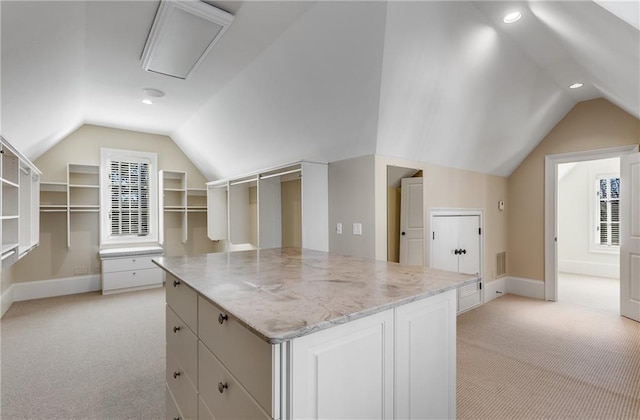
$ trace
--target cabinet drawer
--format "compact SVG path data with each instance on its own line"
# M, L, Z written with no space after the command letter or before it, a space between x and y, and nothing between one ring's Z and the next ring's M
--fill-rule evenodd
M242 384L253 397L269 414L273 415L272 398L272 376L273 346L259 338L234 319L229 316L204 298L199 297L198 306L198 335L200 339L220 361ZM220 315L229 317L220 324L219 319Z
M267 419L271 418L249 394L210 351L200 342L198 355L199 369L199 383L200 397L208 410L216 419ZM220 393L221 384L226 387Z
M179 410L182 415L180 419L196 419L197 415L198 395L197 391L182 370L172 354L167 351L166 358L166 383L171 395L172 395Z
M216 420L215 418L209 409L203 401L201 397L199 397L198 402L198 412L199 420Z
M167 385L165 388L166 410L166 420L183 420L176 403Z
M166 351L172 355L175 361L191 382L194 388L197 386L197 345L198 339L184 321L179 318L171 308L167 305L166 310Z
M184 322L195 332L197 332L197 306L198 300L196 292L175 277L168 273L166 275L166 295L167 303Z
M151 261L153 257L147 256L137 256L135 257L102 259L102 272L105 273L136 270L158 268L155 264Z
M130 271L103 273L102 280L103 283L102 288L103 292L113 290L148 286L161 285L163 280L162 271L158 268L153 268L149 269Z

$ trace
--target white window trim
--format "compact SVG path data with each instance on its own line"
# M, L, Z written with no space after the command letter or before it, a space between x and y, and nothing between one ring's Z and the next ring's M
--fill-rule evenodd
M122 245L126 245L130 246L135 245L157 244L159 240L158 219L158 177L157 154L152 152L147 152L119 149L101 148L101 169L100 188L101 200L100 219L101 225L100 246ZM127 161L125 160L147 159L151 162L149 170L150 195L149 200L149 234L142 237L132 235L130 236L110 236L111 226L109 217L110 207L110 202L108 181L110 172L110 168L109 161L114 160Z
M607 173L597 172L591 172L590 177L592 184L592 194L589 200L589 222L591 231L589 237L589 252L599 254L610 254L615 255L619 254L619 245L605 245L597 244L596 241L599 234L596 228L599 224L598 216L599 210L597 207L597 202L600 201L593 196L599 192L598 180L604 178L619 178L621 174L614 172Z

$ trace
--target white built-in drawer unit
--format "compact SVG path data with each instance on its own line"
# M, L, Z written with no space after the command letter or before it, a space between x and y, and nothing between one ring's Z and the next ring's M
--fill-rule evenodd
M230 384L227 394L235 393L238 401L242 399L239 395L247 394L269 415L273 415L272 400L273 402L272 387L273 382L272 371L273 351L271 345L257 336L231 317L201 296L198 296L198 332L199 338L203 344L200 348L209 350L211 357L216 360L203 359L201 349L199 362L208 361L207 365L222 376L217 381L224 383L229 373L235 377L229 379L230 383L240 385L243 389L233 389ZM216 412L220 403L213 404L215 400L208 399L203 396L204 401L210 408L215 418L225 418L224 413ZM201 394L203 389L208 389L210 384L215 378L211 377L211 381L207 381L208 376L199 377ZM201 375L211 374L211 370L200 367ZM217 361L226 368L221 370L211 364ZM252 412L261 412L252 408Z
M151 261L152 259L162 255L162 248L158 247L139 249L134 248L101 250L100 255L102 262L102 290L103 294L135 290L153 287L161 286L163 281L163 271Z

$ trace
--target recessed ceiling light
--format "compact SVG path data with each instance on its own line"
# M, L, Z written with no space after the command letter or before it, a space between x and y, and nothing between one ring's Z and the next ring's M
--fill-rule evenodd
M521 19L522 15L520 12L516 11L515 11L504 16L503 21L505 23L513 23Z
M149 99L144 99L143 98L142 103L148 105L152 105L153 103L153 101Z
M579 88L583 86L583 83L575 83L569 86L570 89L575 89Z
M164 96L165 94L164 92L157 89L151 88L143 88L142 91L143 96L146 97L160 98Z

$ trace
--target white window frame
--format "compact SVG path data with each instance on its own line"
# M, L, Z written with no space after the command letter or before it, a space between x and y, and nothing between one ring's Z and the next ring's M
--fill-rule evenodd
M590 201L590 228L592 231L589 242L589 251L597 253L602 253L619 254L619 245L608 245L599 243L600 235L599 227L600 225L600 209L599 204L600 200L599 195L599 180L602 179L620 178L620 173L596 173L592 178L594 193L593 197Z
M101 246L108 245L139 245L152 243L157 244L159 239L158 220L158 177L157 154L152 152L147 152L119 149L101 148L101 176L100 181L101 203L100 220L101 218ZM118 161L130 161L134 162L142 160L149 160L149 231L148 235L141 236L135 235L111 235L111 224L110 220L111 202L109 183L110 167L110 162L115 160Z

